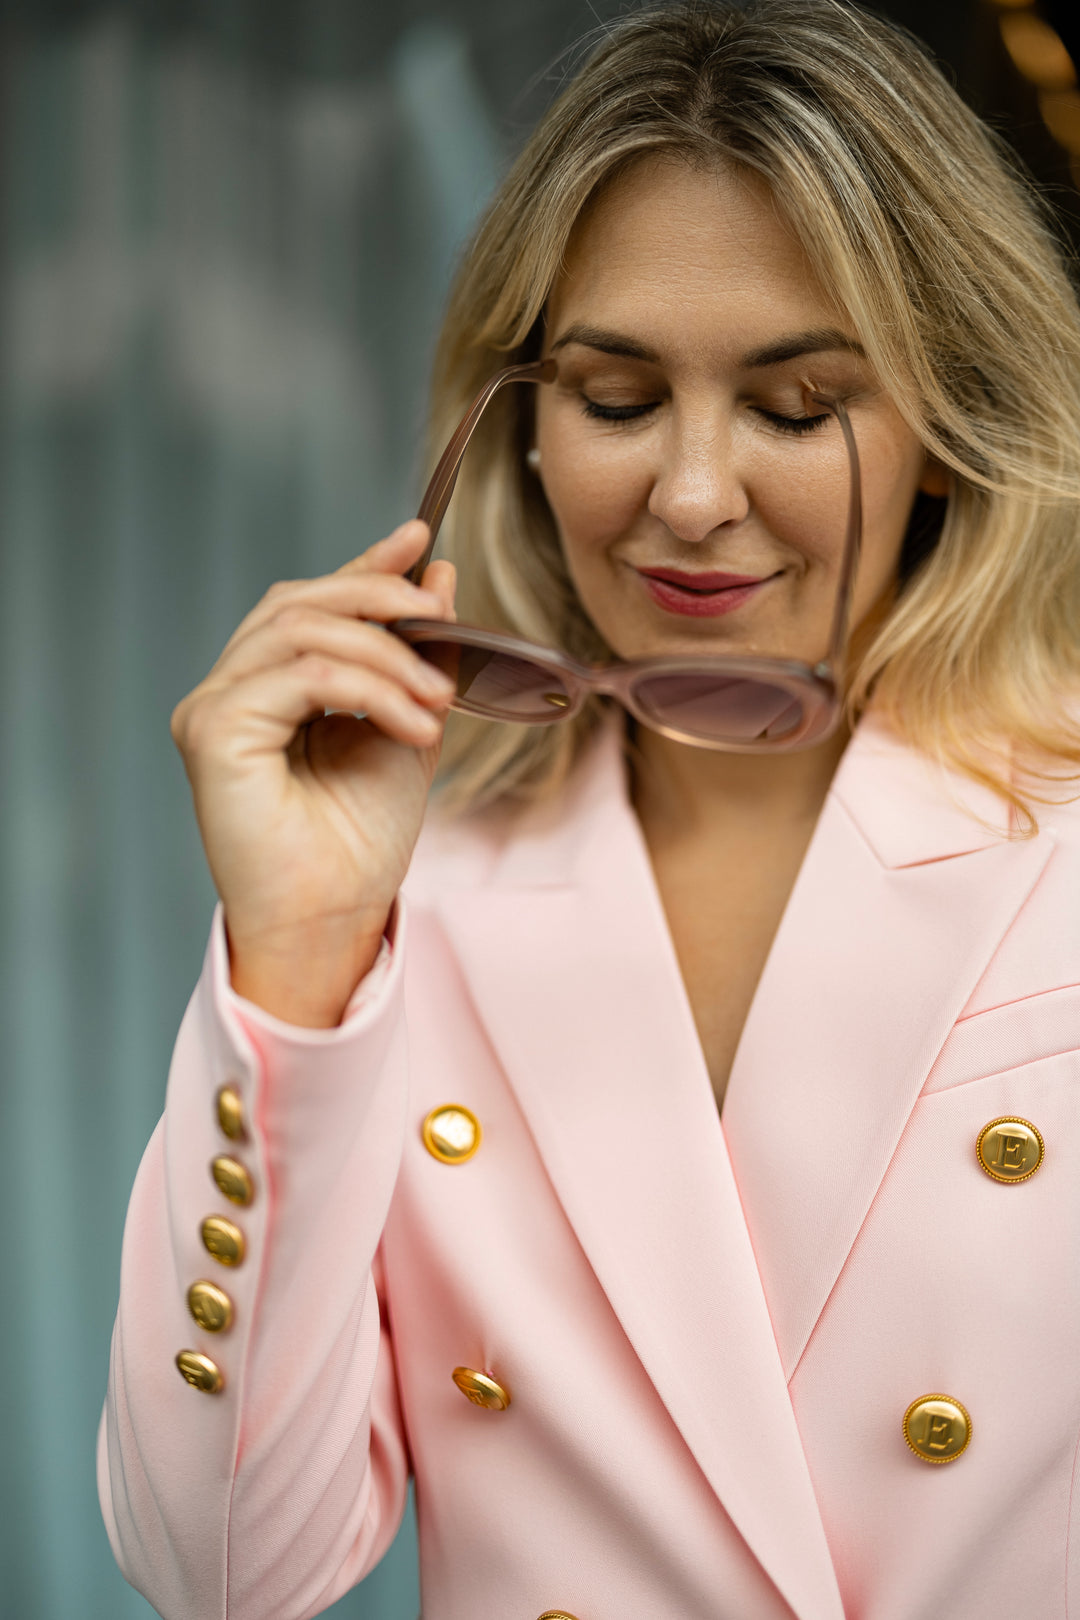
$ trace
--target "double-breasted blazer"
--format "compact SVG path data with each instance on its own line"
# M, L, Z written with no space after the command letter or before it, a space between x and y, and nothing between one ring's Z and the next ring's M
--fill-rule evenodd
M1001 803L863 722L838 769L755 994L719 1117L643 838L628 800L618 730L605 729L557 803L506 819L429 825L422 837L388 945L335 1031L290 1029L232 993L220 918L178 1040L163 1119L142 1162L131 1201L99 1463L103 1512L120 1566L168 1620L295 1620L318 1613L367 1571L390 1543L415 1476L424 1620L534 1620L546 1611L597 1620L1065 1620L1080 1601L1080 808L1046 809L1037 838L1009 837ZM472 1113L483 1131L470 1156L448 1164L424 1143L424 1119L449 1103ZM189 1314L188 1289L210 1281L232 1304L231 1326L210 1332ZM996 1137L1000 1180L975 1151L986 1125L1027 1121L1030 1153ZM203 1243L211 1214L243 1236L243 1262L224 1266ZM250 1203L224 1198L208 1167L225 1154L249 1173ZM491 1380L494 1405L474 1405L451 1376L462 1367ZM231 1086L243 1111L242 1139L225 1136L215 1098ZM188 1371L219 1391L188 1387L174 1361L181 1350L206 1358ZM953 1425L936 1408L908 1410L931 1394L955 1402Z

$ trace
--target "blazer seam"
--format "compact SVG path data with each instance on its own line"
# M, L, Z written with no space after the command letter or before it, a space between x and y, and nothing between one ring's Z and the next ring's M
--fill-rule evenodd
M1065 1591L1065 1620L1070 1620L1070 1576L1069 1563L1070 1549L1073 1538L1073 1522L1077 1491L1077 1475L1080 1468L1080 1428L1078 1428L1077 1437L1070 1480L1069 1499L1066 1523L1064 1583Z
M937 1096L947 1095L973 1085L996 1079L1037 1063L1050 1061L1055 1058L1073 1055L1080 1053L1080 1046L1072 1046L1049 1052L1026 1056L1018 1062L996 1070L990 1071L947 1085L924 1089L919 1093L917 1104Z
M1066 983L997 1003L968 1014L962 1014L956 1021L955 1028L970 1024L981 1018L1011 1007L1017 1007L1042 1001L1046 998L1080 991L1080 983Z

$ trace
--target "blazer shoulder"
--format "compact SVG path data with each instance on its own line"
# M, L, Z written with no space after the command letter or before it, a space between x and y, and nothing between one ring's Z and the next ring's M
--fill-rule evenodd
M1049 843L1049 853L1037 882L1007 930L965 1010L965 1016L1014 1004L1043 1005L1034 998L1080 985L1080 799L1034 806L1039 829L1034 841Z
M1052 803L1034 802L1033 807L1039 830L1037 837L1049 832L1059 844L1075 858L1080 858L1080 779L1061 784L1060 793Z

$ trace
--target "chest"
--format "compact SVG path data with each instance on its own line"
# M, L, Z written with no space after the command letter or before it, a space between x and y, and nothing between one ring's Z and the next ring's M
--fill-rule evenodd
M773 941L792 890L810 832L762 847L752 842L742 849L718 852L715 846L688 844L653 852L654 872L717 1105L721 1109L742 1031Z

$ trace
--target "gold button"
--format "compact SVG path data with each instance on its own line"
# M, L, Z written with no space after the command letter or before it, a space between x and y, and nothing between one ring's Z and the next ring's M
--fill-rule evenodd
M210 1168L214 1180L222 1194L233 1203L240 1205L249 1205L252 1201L254 1194L253 1182L250 1174L244 1165L237 1160L227 1156L219 1156L213 1160Z
M568 1611L551 1610L545 1612L537 1618L540 1620L576 1620L575 1616L571 1615Z
M224 1265L231 1267L239 1266L243 1261L246 1248L244 1234L236 1225L222 1216L212 1215L204 1219L201 1226L201 1235L204 1246L212 1256Z
M978 1161L985 1173L997 1181L1005 1183L1014 1183L1028 1179L1040 1168L1044 1153L1044 1141L1038 1129L1028 1121L1017 1117L1005 1116L990 1121L979 1134L976 1146Z
M217 1119L221 1130L230 1140L242 1140L245 1136L245 1130L243 1106L239 1091L234 1085L225 1085L218 1090L216 1098Z
M459 1164L469 1159L477 1152L482 1140L482 1129L476 1116L468 1109L460 1105L444 1105L430 1112L423 1122L422 1135L425 1146L434 1157L447 1164Z
M224 1388L224 1379L220 1369L211 1359L200 1353L185 1349L176 1356L176 1364L183 1378L193 1387L208 1393L218 1393Z
M511 1403L510 1392L488 1375L468 1368L459 1366L453 1370L452 1377L454 1382L472 1403L487 1409L500 1411L508 1408Z
M911 1404L904 1415L903 1424L904 1437L911 1450L924 1461L940 1464L952 1461L964 1451L970 1442L972 1427L970 1416L962 1404L954 1398L943 1394L932 1394L921 1397Z
M233 1307L231 1298L220 1288L205 1279L192 1284L188 1291L187 1300L189 1311L197 1323L209 1332L225 1331L231 1326L233 1319Z

